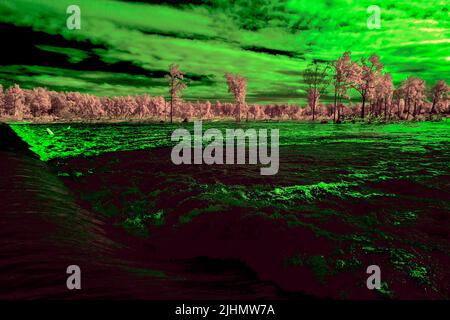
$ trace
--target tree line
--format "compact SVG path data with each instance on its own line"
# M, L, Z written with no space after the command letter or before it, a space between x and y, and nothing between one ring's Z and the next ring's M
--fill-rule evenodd
M304 80L307 85L308 106L312 109L312 117L314 121L315 113L320 97L330 85L334 88L333 121L340 121L346 107L341 101L347 101L350 105L351 98L349 94L352 90L360 95L361 102L358 107L361 120L368 114L372 117L381 117L386 120L394 118L407 120L411 118L416 119L426 114L430 115L438 113L449 113L449 109L447 96L449 87L444 80L437 81L432 88L428 91L425 81L416 76L410 76L395 88L391 74L383 71L384 67L377 55L373 53L367 60L364 56L359 60L352 60L350 52L345 52L341 57L330 63L314 63L307 68L304 73ZM432 102L427 101L428 96Z
M417 77L410 76L395 89L391 74L383 71L384 67L376 54L372 54L368 59L352 60L350 52L346 52L332 63L318 62L311 63L302 74L301 80L306 87L307 99L307 107L289 104L275 104L263 105L246 103L247 79L241 75L228 73L224 75L229 92L234 99L234 103L217 101L213 103L209 101L200 102L184 101L181 96L188 84L185 74L177 64L170 64L167 76L169 87L169 101L160 96L153 97L147 94L135 96L99 97L78 92L56 92L45 88L23 89L17 84L4 90L0 84L0 117L18 120L39 120L43 121L62 120L81 120L136 119L160 121L168 121L188 119L201 119L270 120L331 120L338 122L344 120L369 117L386 120L426 119L435 115L450 114L448 99L449 87L444 80L437 81L431 88L427 88L425 81ZM333 102L328 104L319 103L321 99L331 88L333 93ZM353 102L351 96L352 91L357 93L361 101Z

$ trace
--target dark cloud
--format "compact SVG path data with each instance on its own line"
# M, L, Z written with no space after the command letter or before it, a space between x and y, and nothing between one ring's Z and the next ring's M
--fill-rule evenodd
M108 63L102 60L102 57L96 54L96 50L107 50L106 45L94 44L88 40L80 41L68 40L60 35L51 35L44 32L36 31L29 27L20 27L9 24L0 23L0 37L7 43L13 43L7 50L3 50L0 62L0 65L36 65L75 70L115 72L120 73L124 73L154 77L163 77L166 73L165 71L157 70L150 71L136 65L127 61L119 61L112 63ZM41 45L50 46L57 48L72 48L86 53L86 58L76 63L71 63L66 54L50 51L39 49Z
M245 46L241 48L248 51L250 51L259 53L263 53L273 55L280 55L285 56L291 58L295 58L304 60L305 59L303 55L303 54L295 52L290 51L280 50L263 47L252 46L246 47Z
M169 5L175 7L180 7L192 5L196 5L209 4L212 2L210 1L206 0L121 0L119 1L126 2L146 3L149 4L162 4Z

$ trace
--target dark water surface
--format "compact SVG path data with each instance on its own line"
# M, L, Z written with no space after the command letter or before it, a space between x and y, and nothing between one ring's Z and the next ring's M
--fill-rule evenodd
M14 129L38 156L17 147L17 141L2 149L0 157L2 208L0 239L2 249L0 298L149 298L153 299L182 298L307 298L311 296L345 299L370 298L440 299L449 297L449 246L450 174L449 121L438 123L370 125L253 124L259 128L271 127L280 129L280 172L275 176L260 176L258 166L217 166L197 165L175 166L170 161L169 135L175 126L119 124L111 125L51 125L54 136L47 136L44 125L13 125ZM381 265L383 276L383 290L367 291L365 268L371 264ZM66 289L66 267L73 263L82 268L82 290L74 292ZM207 124L225 128L230 124Z

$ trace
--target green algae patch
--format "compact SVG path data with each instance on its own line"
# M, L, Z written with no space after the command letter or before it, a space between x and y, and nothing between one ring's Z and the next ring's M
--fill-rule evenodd
M362 199L366 199L379 196L391 196L393 195L377 192L368 191L363 193L363 190L359 191L353 190L350 188L358 186L358 183L341 181L342 182L320 182L315 184L305 185L300 185L281 187L277 187L267 194L272 200L279 201L292 201L301 200L311 202L325 198L330 196L343 199L349 198Z
M393 248L389 250L391 257L391 261L396 269L404 272L410 276L414 280L419 283L423 285L432 285L432 282L430 278L430 274L428 270L425 266L418 262L416 255L403 249L397 248Z
M30 145L30 149L38 155L42 161L46 161L54 159L82 156L95 156L107 152L126 151L148 149L159 147L169 146L173 144L170 140L170 133L178 126L172 125L163 126L155 124L92 124L74 123L69 127L63 124L53 124L49 125L39 124L20 124L10 125L20 138ZM53 134L49 134L47 129L51 130Z
M394 298L394 292L389 289L388 283L383 281L382 283L381 281L381 287L378 289L376 289L379 294L382 298L390 300Z
M164 223L163 210L156 211L158 212L147 214L137 214L127 218L121 225L130 233L137 236L146 237L149 235L148 224L161 225Z
M309 268L314 275L321 283L325 283L326 278L330 275L330 272L325 257L322 255L315 255L317 256L312 256L308 258L306 263Z
M215 212L219 212L224 211L225 207L218 205L212 205L205 208L196 208L192 210L188 213L181 216L178 219L181 224L185 224L189 222L194 218L201 215L202 214Z
M395 212L392 216L391 222L394 226L398 226L407 224L416 221L418 216L418 211L403 211L399 212Z
M413 264L415 265L410 266L409 272L409 276L423 284L428 284L429 282L429 274L427 268L418 264Z
M361 268L362 264L356 257L352 256L351 258L345 259L336 259L335 264L335 269L338 273L339 272L355 271Z
M288 201L301 198L307 201L312 201L321 196L327 195L331 195L341 197L343 188L347 188L349 184L344 182L332 183L319 182L319 183L311 185L301 185L282 187L278 187L272 190L270 194L274 200L284 201Z

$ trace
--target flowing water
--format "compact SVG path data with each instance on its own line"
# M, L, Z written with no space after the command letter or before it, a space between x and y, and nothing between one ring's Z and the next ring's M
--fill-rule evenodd
M241 124L239 128L276 129L280 131L280 170L276 176L260 176L259 165L173 165L170 160L171 132L180 125L154 124L14 124L11 131L3 128L2 137L11 142L1 150L1 203L2 211L0 241L2 247L0 296L4 298L148 298L152 299L203 298L307 298L312 296L342 298L448 298L450 182L450 121L390 124L350 124L338 125L282 122ZM371 292L365 288L365 268L371 264L381 265L384 277L382 290ZM74 263L82 269L82 290L69 291L66 287L66 268ZM215 128L223 130L237 126L230 123L203 123L204 129ZM192 124L185 124L185 128L193 132Z

